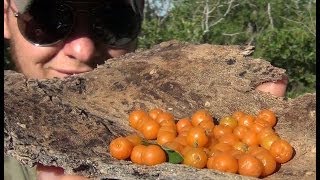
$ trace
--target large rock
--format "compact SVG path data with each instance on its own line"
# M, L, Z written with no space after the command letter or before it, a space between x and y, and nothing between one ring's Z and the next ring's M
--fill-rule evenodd
M248 56L245 47L237 46L223 46L203 44L199 45L170 41L159 44L151 49L125 55L119 58L111 59L91 72L72 76L65 79L39 80L26 79L23 75L10 71L5 71L4 82L4 127L5 135L4 154L14 157L26 165L33 166L37 161L46 165L62 166L67 173L78 174L97 179L108 178L135 179L247 179L247 177L205 169L201 170L185 166L166 163L152 167L137 165L133 164L129 161L118 161L113 159L108 152L108 145L113 138L134 132L128 125L128 114L137 107L147 110L154 107L159 107L173 113L176 118L189 116L198 109L206 108L218 119L237 110L241 110L248 113L254 114L263 108L269 108L275 111L278 117L278 122L276 129L282 137L290 141L295 150L295 156L291 161L283 165L279 171L267 178L274 179L314 179L316 168L315 152L316 154L315 115L316 105L315 94L307 94L294 99L277 98L267 93L258 92L254 88L263 82L280 80L286 71L273 66L268 62L262 59L254 59Z

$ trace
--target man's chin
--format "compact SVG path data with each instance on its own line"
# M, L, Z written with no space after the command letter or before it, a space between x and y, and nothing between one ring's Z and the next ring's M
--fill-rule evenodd
M38 163L36 168L37 172L37 180L88 180L88 178L76 175L70 175L64 174L64 169L60 167L50 166L45 166L39 163Z

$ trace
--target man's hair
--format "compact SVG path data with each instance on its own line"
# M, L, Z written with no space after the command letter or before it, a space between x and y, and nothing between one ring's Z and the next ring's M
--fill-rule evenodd
M129 0L129 2L131 6L135 12L135 13L139 13L141 17L142 15L143 17L144 2L144 0Z

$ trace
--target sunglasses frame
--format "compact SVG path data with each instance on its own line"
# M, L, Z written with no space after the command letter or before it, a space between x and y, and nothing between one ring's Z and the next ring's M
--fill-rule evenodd
M70 9L71 13L72 11L73 21L72 26L71 26L69 31L63 37L63 38L57 40L51 43L37 43L31 40L27 36L23 31L21 26L21 23L26 23L24 17L25 15L15 10L11 7L11 9L13 12L15 18L17 18L18 29L22 35L27 41L35 46L40 47L49 47L54 46L66 40L70 35L74 29L74 27L76 20L76 16L77 12L81 12L81 13L85 12L89 14L90 14L90 11L78 10L74 10L76 9L69 5L71 3L75 4L80 3L91 3L89 2L75 2L67 1L64 3L58 4L65 6ZM140 19L136 22L138 27L138 30L134 37L132 37L130 41L126 42L125 44L119 45L113 45L103 42L102 43L107 46L109 47L116 48L123 48L127 46L136 40L138 36L141 31L142 23L142 17L140 17ZM97 9L98 7L94 8ZM21 21L23 22L18 22Z

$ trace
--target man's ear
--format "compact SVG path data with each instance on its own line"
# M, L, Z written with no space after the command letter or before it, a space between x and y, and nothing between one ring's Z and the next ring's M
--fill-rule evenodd
M4 0L4 37L5 39L9 39L11 38L11 34L9 28L9 13L10 11L9 4L8 0Z

